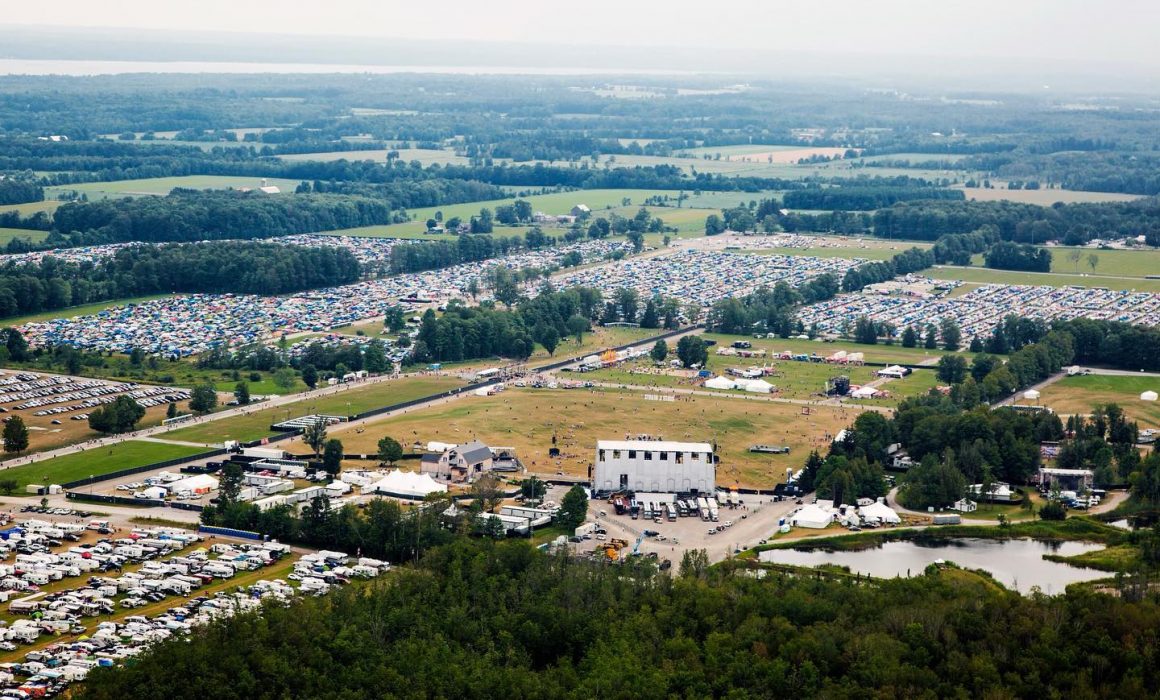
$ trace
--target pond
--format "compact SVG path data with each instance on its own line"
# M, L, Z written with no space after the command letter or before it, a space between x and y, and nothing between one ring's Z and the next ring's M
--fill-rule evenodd
M964 538L944 541L935 544L911 542L890 542L874 548L858 551L800 551L788 549L769 550L759 553L760 561L810 567L826 564L846 566L853 572L884 578L921 575L926 566L939 560L952 562L964 568L985 570L1006 587L1026 594L1036 585L1045 594L1060 594L1071 583L1110 577L1110 573L1044 560L1043 554L1071 556L1101 549L1104 545L1080 542L1046 542L1028 539L1002 540Z

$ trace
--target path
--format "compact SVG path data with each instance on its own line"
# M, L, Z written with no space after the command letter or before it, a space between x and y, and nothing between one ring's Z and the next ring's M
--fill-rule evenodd
M821 406L849 409L863 410L872 410L889 415L894 411L894 407L847 404L835 399L816 400L804 399L795 399L748 393L730 393L701 389L639 385L596 381L591 383L597 387L610 388L653 393L664 393L678 395L690 395L740 400L748 400L790 404L814 407Z

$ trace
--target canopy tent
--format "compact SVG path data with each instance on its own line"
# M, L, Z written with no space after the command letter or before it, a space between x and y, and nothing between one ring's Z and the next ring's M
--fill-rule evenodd
M1023 397L1028 400L1033 400L1031 401L1039 400L1041 395L1039 391L1034 389L1029 389L1023 393Z
M874 502L859 509L861 517L865 520L886 523L897 524L901 522L901 519L895 511L883 503L878 502Z
M868 399L873 398L878 395L879 391L873 387L863 386L850 393L850 397L857 399Z
M815 504L810 504L805 506L791 516L790 521L794 526L821 529L826 527L833 522L833 513Z
M736 382L737 388L741 388L748 392L757 393L771 393L773 389L773 385L766 381L761 379L745 379Z
M1155 401L1159 398L1157 392L1149 390L1144 392L1140 394L1140 400L1147 401Z
M718 376L708 380L705 382L704 387L709 389L726 390L731 390L737 387L734 381L727 378Z
M375 493L413 500L420 500L431 493L447 491L447 486L436 482L430 475L398 470L394 470L382 479L362 489L364 494L371 494Z
M171 493L179 493L186 491L195 494L203 494L217 489L219 484L218 479L207 474L196 474L177 481L172 482L166 486Z

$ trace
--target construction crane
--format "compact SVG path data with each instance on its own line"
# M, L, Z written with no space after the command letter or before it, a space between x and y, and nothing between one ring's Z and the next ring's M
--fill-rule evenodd
M632 551L632 555L635 556L639 555L639 548L642 542L645 538L645 535L642 533L636 540Z

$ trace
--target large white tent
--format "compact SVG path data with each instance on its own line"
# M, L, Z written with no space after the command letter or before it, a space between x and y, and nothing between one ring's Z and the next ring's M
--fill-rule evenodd
M901 522L901 519L895 511L883 503L875 502L859 508L859 513L864 520L885 523L897 524Z
M1041 394L1038 390L1030 389L1023 393L1023 397L1028 400L1037 400L1041 398Z
M709 389L724 390L731 390L736 388L736 384L733 380L719 376L710 379L705 382L704 387Z
M421 500L430 493L447 491L447 486L436 482L430 475L398 470L389 473L382 479L364 488L362 493L367 494L377 493L412 500Z
M743 379L736 382L738 388L744 389L745 391L753 393L771 393L773 389L773 385L766 381L761 379Z
M815 504L808 504L791 516L790 521L795 526L819 529L825 528L833 522L833 513Z
M1157 392L1149 390L1141 393L1139 398L1144 401L1155 401L1159 398Z
M203 494L217 489L219 484L218 479L207 474L196 474L167 484L166 487L171 493L177 494L186 491L195 494Z

